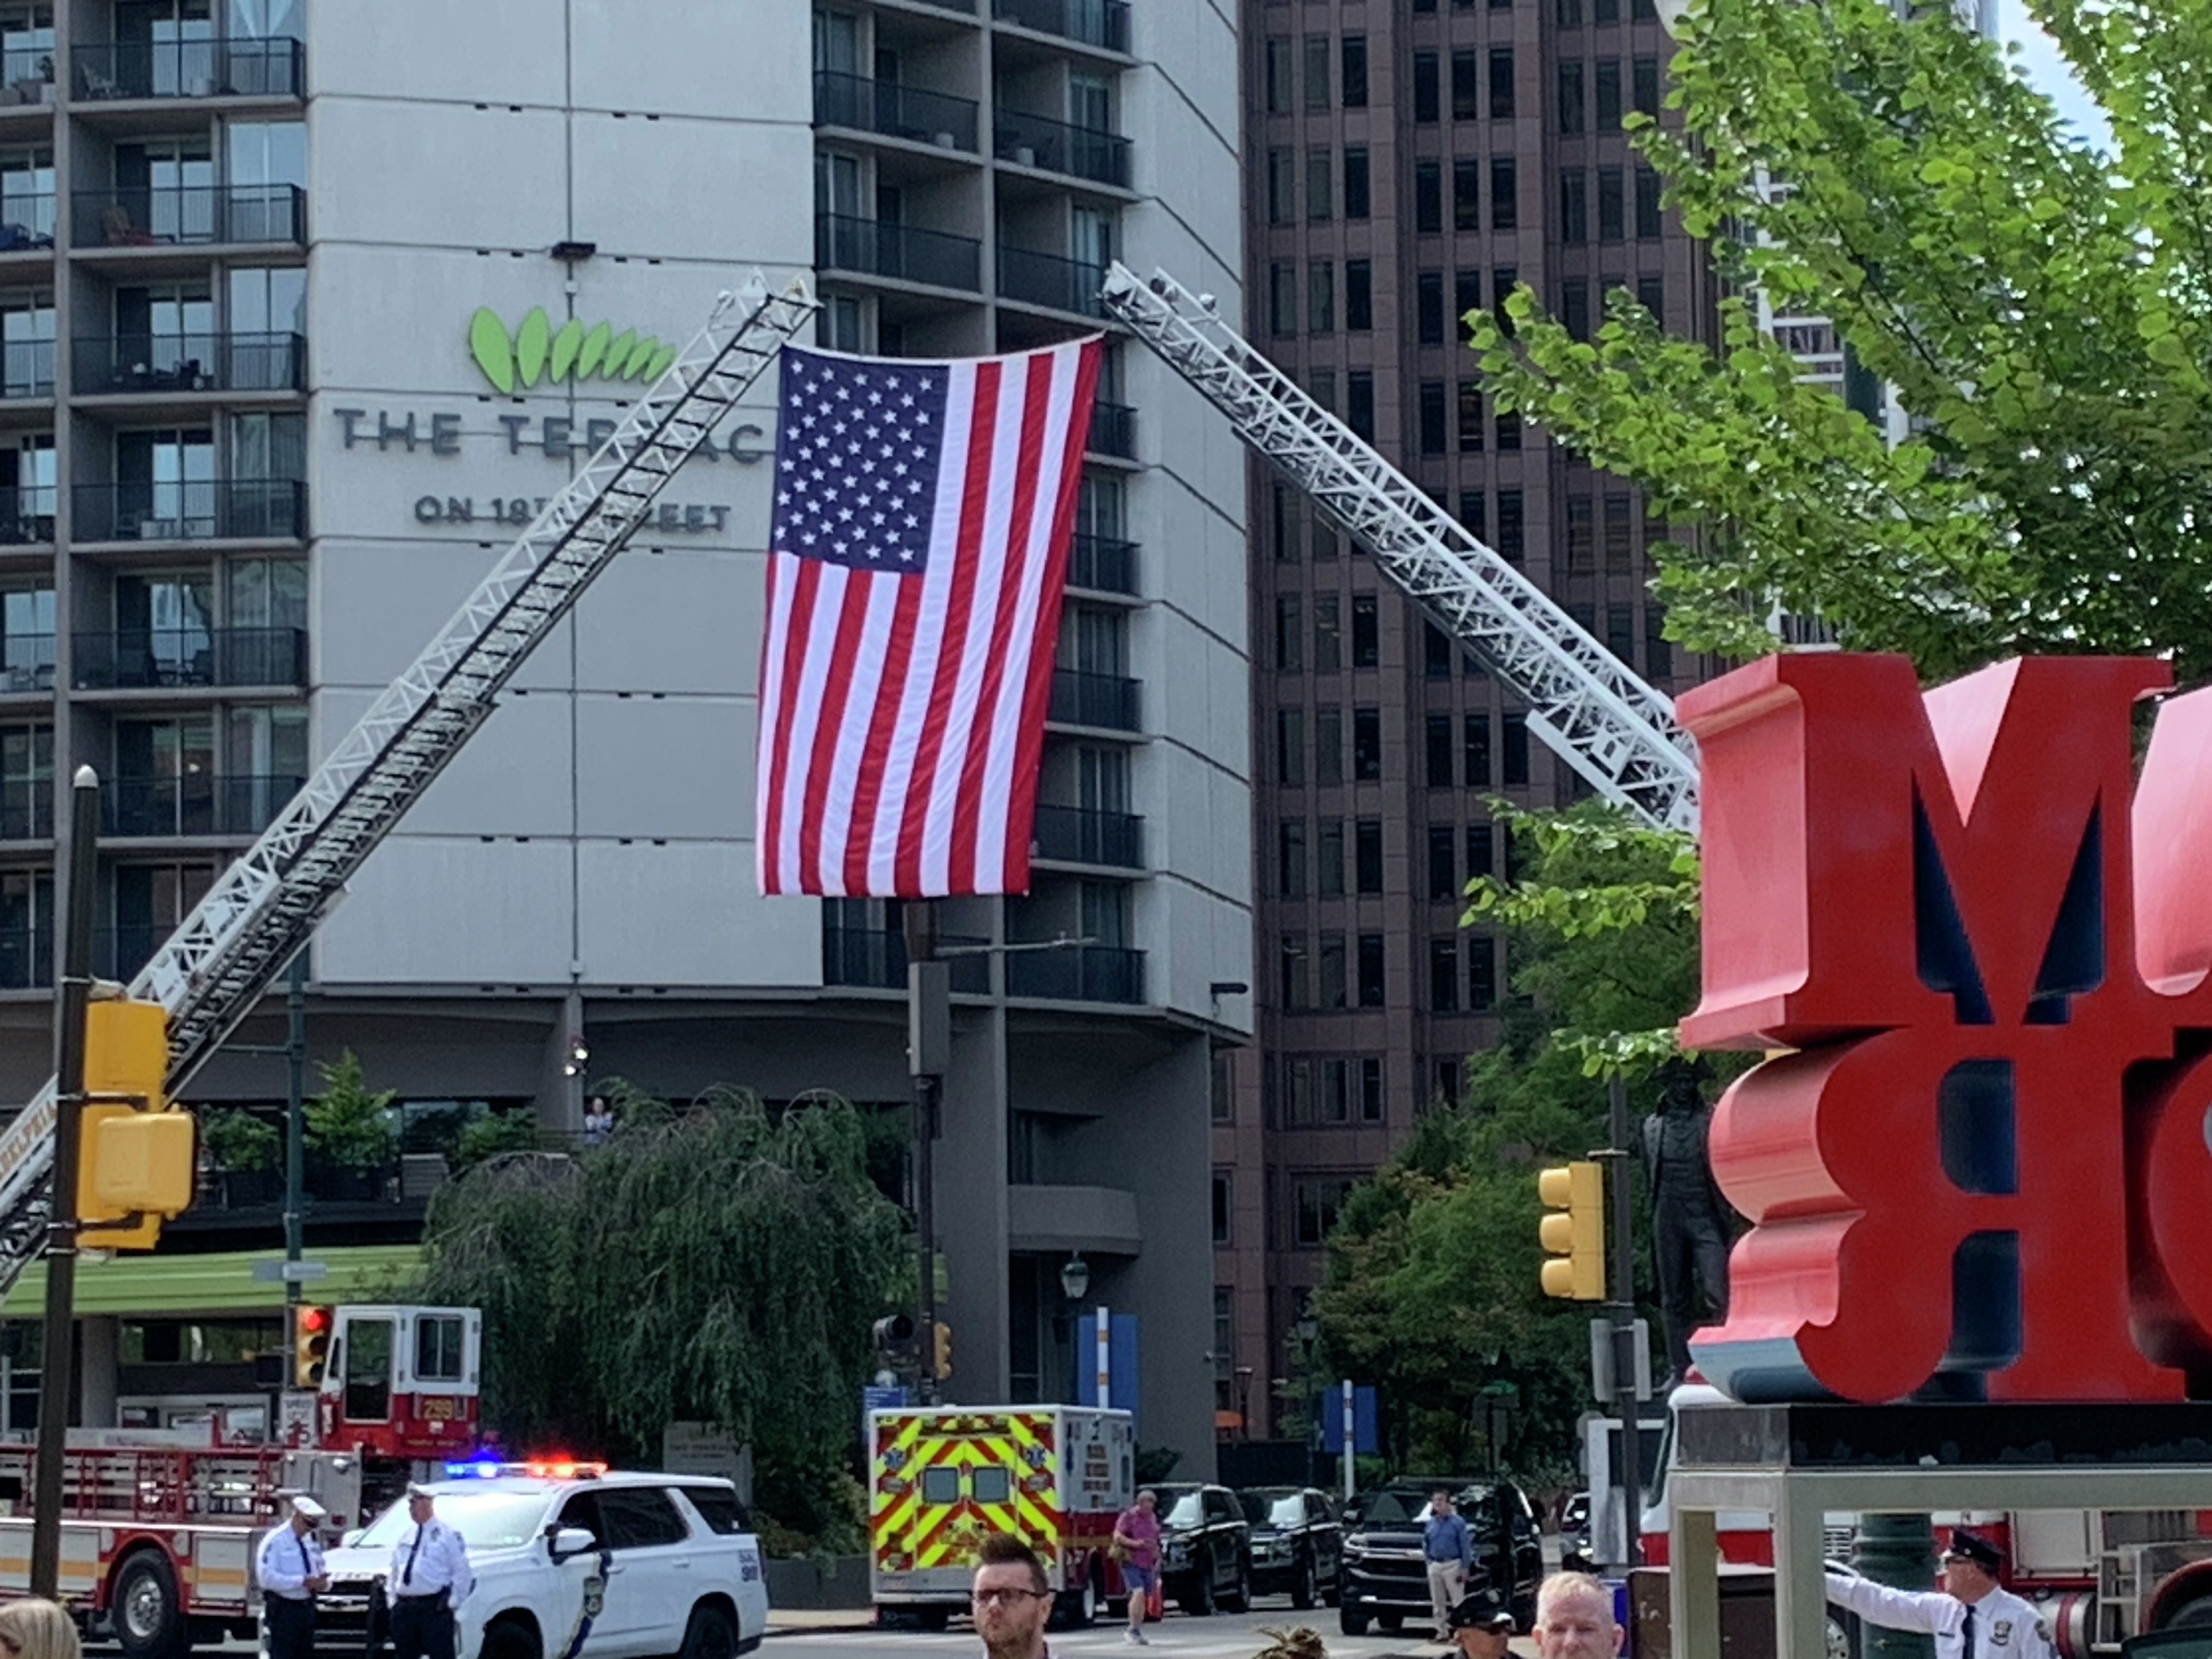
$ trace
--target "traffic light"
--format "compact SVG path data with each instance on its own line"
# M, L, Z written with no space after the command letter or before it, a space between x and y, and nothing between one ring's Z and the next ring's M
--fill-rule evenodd
M293 1388L307 1391L319 1389L323 1377L332 1331L333 1310L327 1306L301 1305L293 1309Z
M873 1347L878 1354L888 1358L910 1358L916 1323L909 1315L897 1313L878 1319L871 1328Z
M952 1332L950 1324L939 1321L933 1326L933 1375L939 1381L949 1379L952 1370Z
M100 1249L152 1249L158 1241L161 1223L190 1206L196 1187L196 1121L190 1112L173 1109L164 1095L168 1053L167 1011L154 1002L118 999L90 1002L86 1010L84 1087L89 1103L82 1109L76 1200L81 1246Z
M1595 1162L1583 1161L1541 1170L1538 1178L1539 1196L1548 1211L1540 1223L1540 1240L1547 1256L1540 1268L1541 1288L1550 1297L1589 1301L1605 1299L1604 1179L1601 1167Z

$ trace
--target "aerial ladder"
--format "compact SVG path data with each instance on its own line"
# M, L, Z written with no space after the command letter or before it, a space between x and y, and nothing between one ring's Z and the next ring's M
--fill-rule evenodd
M495 709L495 699L528 655L648 520L648 508L678 470L812 315L817 303L799 283L775 294L757 274L738 293L722 295L707 325L621 420L613 434L520 537L415 662L386 689L248 851L228 867L127 988L131 997L158 1002L169 1016L168 1091L173 1097L253 1007L276 975L303 946L349 878ZM0 1297L44 1247L49 1208L57 1092L51 1080L0 1133Z
M1323 409L1220 317L1211 299L1194 296L1163 272L1145 282L1117 261L1110 266L1103 287L1103 304L1226 416L1237 434L1376 559L1387 577L1527 706L1528 727L1600 794L1654 825L1694 832L1697 818L1698 763L1692 741L1676 722L1671 700L1644 681L1504 557L1473 536L1340 421Z

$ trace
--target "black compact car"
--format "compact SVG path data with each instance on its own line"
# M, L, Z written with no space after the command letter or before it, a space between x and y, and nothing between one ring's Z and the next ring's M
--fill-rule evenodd
M1540 1537L1533 1509L1519 1488L1509 1481L1448 1477L1440 1479L1401 1478L1357 1496L1343 1512L1343 1566L1340 1583L1340 1626L1346 1635L1364 1635L1370 1621L1394 1633L1407 1618L1425 1621L1432 1613L1423 1543L1424 1527L1432 1492L1445 1491L1472 1533L1474 1567L1507 1601L1522 1632L1533 1626L1536 1590L1542 1574ZM1484 1580L1471 1574L1470 1587Z
M1211 1614L1218 1605L1237 1613L1249 1609L1252 1591L1251 1528L1234 1492L1217 1485L1170 1484L1154 1486L1163 1533L1162 1592L1192 1614Z
M1249 1526L1253 1587L1257 1593L1287 1593L1297 1609L1311 1608L1320 1599L1335 1600L1341 1555L1341 1528L1330 1498L1316 1489L1291 1486L1259 1486L1242 1489L1237 1493Z

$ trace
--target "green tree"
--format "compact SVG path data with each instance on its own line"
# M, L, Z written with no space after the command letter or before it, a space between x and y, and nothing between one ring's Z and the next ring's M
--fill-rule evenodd
M869 1181L862 1116L842 1100L772 1115L750 1093L719 1088L678 1109L619 1082L609 1086L623 1131L586 1157L513 1156L489 1159L437 1193L427 1223L422 1299L483 1310L486 1416L512 1442L653 1462L670 1421L702 1420L729 1431L753 1449L760 1502L791 1547L858 1548L859 1489L845 1465L871 1357L870 1325L908 1271L903 1216Z
M392 1162L399 1141L392 1109L397 1091L368 1090L359 1058L348 1048L336 1063L320 1066L325 1092L303 1104L307 1146L335 1164L358 1169L376 1170Z

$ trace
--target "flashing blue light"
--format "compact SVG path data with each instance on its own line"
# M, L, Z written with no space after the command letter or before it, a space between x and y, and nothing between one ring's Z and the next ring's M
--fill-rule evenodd
M495 1459L478 1458L469 1462L450 1462L445 1465L445 1473L448 1478L460 1479L473 1478L495 1478L506 1472L506 1467Z

